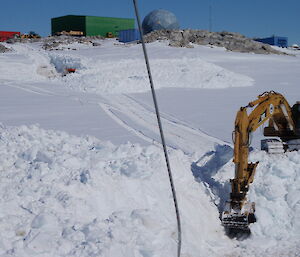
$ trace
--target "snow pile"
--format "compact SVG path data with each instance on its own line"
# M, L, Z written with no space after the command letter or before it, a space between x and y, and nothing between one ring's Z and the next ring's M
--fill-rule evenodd
M34 79L36 80L38 76L37 73L37 67L33 64L31 60L24 56L20 56L20 55L14 52L11 53L7 54L6 54L1 57L2 61L6 64L0 66L0 79L2 80L6 80L23 81L21 80L31 81Z
M257 152L250 158L260 161L255 178L257 182L250 191L249 197L257 203L257 214L259 218L258 223L254 226L253 230L256 235L262 235L268 238L273 238L277 240L283 240L295 236L299 241L300 235L300 176L299 172L300 160L300 152L292 152L279 157L266 154L265 152Z
M50 63L48 57L31 48L30 46L23 44L15 44L11 47L15 51L1 56L1 63L4 63L0 67L0 80L11 81L31 81L45 81L45 79L55 77L57 74L54 68Z
M113 93L133 93L149 91L149 85L147 72L146 72L144 60L140 59L122 59L117 62L114 62L84 58L80 60L84 66L84 70L78 70L78 74L74 74L62 79L72 89L100 94ZM151 64L154 81L156 88L207 88L211 89L233 87L239 87L252 86L254 80L244 75L232 72L214 64L206 62L200 59L190 59L185 58L181 59L155 59L151 60ZM72 64L72 56L54 54L50 56L53 64L54 62L56 67L65 67L67 63L69 67L80 68L76 58Z
M83 69L80 58L78 58L66 55L49 55L50 59L50 62L55 68L58 73L65 73L65 70L71 68L78 70L79 69Z
M173 206L162 150L154 146L143 148L137 145L128 144L117 147L90 137L82 138L71 136L63 132L45 131L35 126L27 127L23 126L18 128L0 128L0 159L1 165L0 210L0 256L135 256L139 257L176 255L176 224ZM218 212L205 193L203 186L195 182L189 168L189 162L180 151L172 151L170 156L174 169L183 222L183 256L217 256L221 256L232 243L225 237L218 218Z
M114 45L114 41L105 40L99 48L93 49L92 45L78 44L78 51L46 51L42 49L42 42L29 44L12 44L13 52L1 55L0 80L2 87L2 118L9 124L28 124L39 122L46 127L63 129L80 134L94 133L100 138L122 138L122 142L129 140L144 143L148 148L128 143L117 147L91 137L79 138L62 132L46 131L35 126L14 128L0 127L0 256L45 257L60 256L155 257L176 256L176 222L165 164L161 149L155 142L159 140L157 125L152 103L147 100L149 94L119 94L103 96L102 93L119 93L144 92L149 90L148 81L140 45ZM227 52L222 49L197 46L192 49L166 47L164 43L149 44L150 60L156 88L170 88L166 91L160 91L160 103L167 142L170 148L180 150L170 150L171 164L178 196L183 229L183 257L201 256L299 256L299 173L299 153L294 152L281 156L269 156L262 152L253 152L250 157L254 161L260 161L254 182L249 193L249 199L256 202L258 222L251 225L252 237L242 242L226 238L219 220L219 213L225 200L229 197L229 179L234 176L234 167L231 161L232 149L227 145L221 147L222 141L206 134L201 128L220 138L232 130L233 116L238 107L248 102L250 97L266 90L281 90L283 85L291 103L296 101L299 57L253 55ZM63 77L55 69L62 73L65 68L77 68L76 72ZM217 90L218 88L251 86L255 82L250 78L239 73L254 77L256 82L254 87ZM171 87L196 88L200 90L172 90ZM86 94L79 91L94 92L98 94ZM70 87L79 92L70 93Z
M80 138L62 132L46 131L35 126L6 128L2 126L0 132L1 187L0 192L0 256L113 256L162 257L176 254L176 224L170 189L162 151L155 146L143 147L130 144L115 146L90 137ZM258 222L252 225L252 237L244 241L232 240L225 236L218 217L218 208L211 202L209 194L217 205L217 197L228 198L228 192L215 190L217 185L227 187L229 178L233 176L233 166L231 162L225 164L231 151L228 146L217 146L215 153L205 154L217 162L200 160L204 174L203 181L198 175L198 183L193 179L188 158L181 151L169 151L179 202L183 232L183 256L259 256L269 254L276 256L295 256L299 249L298 245L300 224L299 219L300 204L299 191L299 175L296 170L300 166L299 153L293 152L282 158L268 156L262 152L253 153L250 158L261 161L257 172L255 181L251 187L249 198L256 202ZM209 165L213 167L210 180L208 172ZM218 156L223 152L226 157ZM219 173L215 171L221 166Z
M254 182L250 185L250 189L248 197L249 200L256 203L256 210L257 222L251 225L252 238L241 243L241 246L252 245L259 249L261 253L278 256L298 256L300 249L298 244L300 237L300 176L299 172L300 164L300 152L292 152L281 155L270 155L262 151L255 151L250 156L250 161L254 162L259 161L255 176ZM210 185L214 192L221 192L221 194L216 196L223 203L224 198L228 198L229 195L225 196L222 193L226 192L230 186L228 182L230 178L234 178L234 164L231 162L220 168L217 174L211 174L215 182L213 185L218 184L221 190L217 191Z
M89 46L80 47L81 51L65 51L59 52L41 50L39 45L30 46L23 44L17 43L11 46L17 52L5 57L6 66L1 65L1 71L0 79L10 80L15 79L25 81L41 81L49 77L54 84L62 84L74 90L79 91L103 94L138 93L150 91L147 72L145 66L144 59L140 58L132 59L122 59L111 61L92 54L93 47ZM154 58L151 61L152 72L156 88L205 88L212 89L253 86L254 80L247 76L233 72L216 65L197 58L183 58L168 59ZM76 69L76 72L62 78L68 68Z

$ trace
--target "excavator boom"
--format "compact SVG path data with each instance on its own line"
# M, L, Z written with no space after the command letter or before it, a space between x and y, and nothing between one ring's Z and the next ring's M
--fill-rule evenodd
M257 99L251 102L246 106L241 108L237 113L235 123L233 135L234 147L234 156L233 161L235 164L235 178L230 180L231 184L231 189L230 198L225 207L222 217L222 223L225 227L230 229L247 230L250 223L256 222L255 211L255 204L247 201L247 193L249 189L249 185L253 182L258 162L254 163L248 163L249 148L250 142L250 134L269 120L269 126L265 127L264 132L264 136L279 136L284 143L290 140L300 139L299 127L300 115L300 104L298 103L291 108L285 98L281 94L271 91L259 95ZM275 143L273 145L277 152L280 146L283 152L282 144L277 142L277 146ZM252 108L250 115L247 111ZM270 145L273 143L269 141Z

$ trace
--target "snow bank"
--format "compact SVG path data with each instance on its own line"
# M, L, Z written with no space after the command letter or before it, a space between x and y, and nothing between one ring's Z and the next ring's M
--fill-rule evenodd
M7 128L1 126L0 131L0 174L1 178L0 197L0 256L115 256L160 257L176 255L176 224L173 204L162 151L154 145L144 148L137 145L128 144L117 147L90 137L82 138L71 136L63 132L45 131L35 126ZM179 151L171 151L170 155L175 174L174 178L177 186L183 226L183 256L222 256L231 241L225 237L219 221L217 210L204 192L206 188L194 181L187 158ZM214 244L221 239L220 243Z
M50 62L55 68L58 73L60 73L64 74L66 69L70 68L79 69L83 69L80 58L73 57L65 55L52 55L54 54L48 56L50 56Z
M155 257L172 256L176 254L176 224L170 189L162 151L155 146L143 147L130 144L115 146L90 137L81 138L69 135L63 132L47 131L35 126L6 128L2 126L0 130L0 174L1 178L0 197L0 256L102 256L117 257L122 256ZM215 190L217 185L225 185L233 175L233 164L226 162L230 153L228 146L217 146L214 153L206 154L207 160L201 159L198 165L203 167L204 176L201 182L201 176L195 181L190 168L190 162L181 151L169 151L179 202L183 231L183 257L198 256L295 256L300 251L298 246L300 225L299 218L300 203L299 192L299 175L297 171L300 164L299 157L300 153L294 152L280 158L269 156L262 152L254 152L250 158L261 161L255 179L250 191L249 198L256 202L258 222L251 226L253 236L243 241L230 240L224 233L219 221L217 203L218 193L225 194L224 190ZM209 179L209 166L214 167ZM225 153L226 157L222 158L221 153Z
M145 66L144 59L140 58L117 59L109 60L98 55L93 54L94 48L91 46L86 46L78 51L44 51L39 44L30 45L26 44L13 44L14 53L2 58L6 58L0 67L1 73L0 79L11 80L13 79L25 81L41 81L47 78L52 79L52 82L62 84L75 90L100 94L136 93L150 91L149 86L148 77ZM154 58L150 60L154 80L156 88L204 88L213 89L235 87L245 87L253 85L254 80L247 76L233 72L211 63L197 58L187 58L183 57L170 59L163 56L160 58ZM75 68L77 72L64 77L66 68ZM102 51L98 47L97 51Z
M240 247L247 247L250 252L251 246L257 248L250 253L254 256L261 256L258 254L263 254L263 256L298 256L300 249L298 244L300 239L300 176L299 172L300 166L300 152L292 152L281 155L270 155L262 151L256 151L250 154L250 161L254 162L259 161L253 184L251 184L248 199L256 204L256 210L257 222L251 225L252 236L253 237L240 243ZM215 182L219 185L223 185L223 190L216 191L212 186L212 192L223 193L230 186L228 183L229 179L234 177L234 164L231 161L219 169L218 173L212 174ZM222 199L229 197L228 192L226 197L225 194L215 195L215 198Z
M52 82L63 84L68 87L78 91L90 92L100 94L123 93L136 93L149 91L149 83L144 61L142 58L132 59L125 59L111 60L103 59L98 55L94 56L91 51L96 51L91 47L84 50L90 53L86 56L84 51L63 51L59 52L47 51L42 50L39 45L14 44L12 48L16 51L5 58L5 64L0 67L3 71L0 78L8 80L14 79L26 81L35 81L42 80L46 78L56 78ZM246 76L232 72L214 64L204 61L198 58L163 58L151 58L151 66L156 88L207 88L211 89L233 87L239 87L252 86L254 80ZM72 68L76 69L76 73L60 78L67 68Z
M0 197L0 256L107 256L111 257L130 256L143 257L174 256L176 252L176 225L173 205L162 153L156 146L142 147L130 144L115 146L90 137L82 138L71 136L63 132L47 131L34 126L14 128L0 127L0 174L1 178ZM299 153L290 153L282 157L272 157L260 152L251 153L251 159L260 161L255 180L249 193L249 199L256 202L258 222L252 225L252 237L242 242L230 240L225 236L218 217L218 208L228 195L229 178L233 178L234 168L230 160L231 148L218 146L195 163L180 151L170 150L170 157L178 196L183 228L183 257L200 256L299 256L299 173ZM100 93L143 92L149 89L143 58L132 59L135 49L129 47L119 59L120 51L113 55L116 49L112 47L104 49L97 57L94 51L67 51L62 53L46 52L37 47L15 44L15 52L1 55L0 77L1 83L9 80L14 84L47 81L47 73L54 64L62 71L66 65L77 65L77 73L51 80L54 84L63 85L77 90ZM156 87L187 87L212 88L251 85L252 79L236 74L198 58L185 59L178 56L170 58L171 52L164 53L165 49L161 48L158 58L151 59ZM144 132L146 127L153 134L152 112L147 112L124 97L119 98L114 95L113 100L119 100L113 105L99 96L99 102L104 103L111 109L119 111L119 120L133 126L132 130ZM167 136L175 138L171 143L182 150L201 148L199 152L207 150L208 139L187 125L183 128L177 120L168 117L168 126L175 128ZM259 64L260 60L243 68L250 70ZM22 124L30 118L22 114L18 122ZM30 112L32 108L40 105L29 104L30 108L24 105L24 109ZM227 59L229 55L221 57L215 51L214 58ZM195 119L206 120L198 112ZM134 119L133 114L140 115L142 119ZM15 100L15 91L8 96ZM42 119L51 117L46 112ZM100 55L107 51L106 58ZM37 75L44 71L44 77ZM52 92L59 93L56 87ZM111 135L118 133L112 130ZM236 95L242 97L243 92Z
M44 81L47 79L55 77L57 73L54 68L50 63L48 57L40 53L36 49L32 49L29 45L21 44L12 44L11 47L14 51L1 56L0 71L0 81L24 81L28 82L39 81Z
M144 60L140 59L122 59L114 62L92 59L82 58L82 62L84 69L78 70L78 73L67 76L62 80L71 88L77 90L101 94L106 93L133 93L149 91L148 76L146 72ZM203 61L200 59L190 59L185 58L181 59L155 59L151 60L151 67L156 88L207 88L211 89L233 87L238 87L251 86L254 80L246 76L232 72L214 64ZM71 64L72 56L61 55L61 57L52 54L50 59L55 60L55 67L65 66L65 63L74 68L80 67L77 60Z

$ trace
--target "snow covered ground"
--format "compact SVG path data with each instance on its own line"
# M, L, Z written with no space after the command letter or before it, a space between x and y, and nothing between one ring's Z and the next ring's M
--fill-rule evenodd
M159 136L140 45L122 45L113 40L105 40L98 46L73 44L56 51L44 51L39 43L7 45L15 51L0 55L0 111L2 124L0 128L0 174L1 178L0 199L0 256L130 256L143 257L174 256L176 252L176 221ZM296 152L286 154L278 158L256 150L250 156L252 161L260 161L255 180L249 192L249 198L256 203L258 221L251 226L253 236L242 241L227 238L219 220L219 210L229 194L229 179L233 177L234 169L232 162L231 134L236 111L264 91L273 90L283 93L291 104L299 100L300 62L299 55L293 56L262 55L228 52L221 48L198 46L194 48L169 48L165 42L147 44L165 131L178 196L183 229L183 257L204 256L300 256L300 215L299 180L300 154ZM66 68L77 68L75 73L62 76ZM262 136L259 130L255 135L254 147Z

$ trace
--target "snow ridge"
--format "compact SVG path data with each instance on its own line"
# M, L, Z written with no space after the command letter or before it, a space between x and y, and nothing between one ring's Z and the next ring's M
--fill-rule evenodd
M149 91L148 77L144 65L143 59L126 59L112 62L92 59L85 59L83 64L79 64L74 58L74 64L70 63L72 56L52 56L51 59L54 60L59 71L61 67L68 64L68 67L79 67L83 65L81 69L78 70L78 74L72 74L62 80L72 89L100 94L139 93ZM163 88L175 88L179 87L190 88L208 88L213 89L217 88L238 87L252 86L254 80L246 76L235 73L208 62L198 59L152 59L151 64L156 89Z
M0 149L1 175L0 202L1 209L0 218L0 256L135 256L144 257L167 256L176 252L176 223L168 180L162 151L155 145L143 148L138 145L126 144L117 147L90 137L80 138L61 132L43 130L36 126L26 126L6 128L3 125L0 129ZM191 242L196 232L199 236L197 242L208 243L206 237L210 233L210 239L224 237L215 206L210 202L204 187L195 182L190 171L189 162L181 151L170 151L170 158L173 165L183 220L183 232L185 240L182 251L188 256L194 256L198 251L198 245ZM211 247L205 247L202 252L210 255L216 251ZM191 215L195 218L204 214L208 219L199 219L198 223L194 224ZM229 240L225 238L225 242L220 245L222 249ZM203 235L198 231L206 231Z

